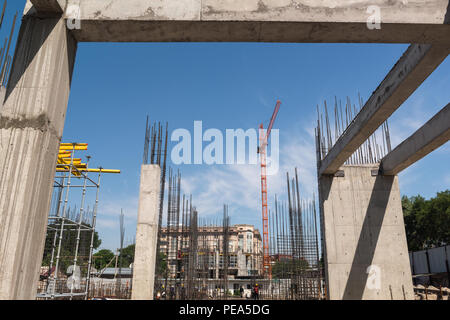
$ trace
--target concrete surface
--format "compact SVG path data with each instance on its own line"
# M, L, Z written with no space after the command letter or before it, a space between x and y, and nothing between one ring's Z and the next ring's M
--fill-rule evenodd
M381 164L381 170L384 175L395 175L417 161L424 157L431 152L447 142L450 138L450 103L449 103L431 119L413 134L399 145L382 159Z
M66 0L30 0L33 5L36 9L37 10L41 12L50 12L61 13L64 11L65 5Z
M0 299L35 299L39 273L44 248L47 220L49 210L58 149L63 130L77 45L75 40L67 33L64 19L39 19L28 17L22 23L18 39L11 75L6 92L6 99L1 111L0 128Z
M391 299L414 299L412 280L398 182L397 176L371 176L371 170L379 170L376 166L344 166L339 168L345 172L345 177L322 176L319 181L319 185L322 225L324 242L326 274L329 296L331 300L348 299L352 300ZM366 273L371 265L371 274Z
M157 165L142 165L141 170L137 230L136 235L135 258L133 270L132 300L153 300L156 257L156 252L158 229L160 180L161 168Z
M420 0L398 1L386 0L348 0L344 1L330 0L185 0L126 0L126 7L123 0L67 0L67 18L81 20L81 29L72 31L78 41L122 41L139 42L172 41L226 41L293 42L367 42L410 43L450 43L450 28L444 24L449 22L449 0ZM370 30L366 25L372 13L367 10L371 5L378 5L381 11L381 30ZM36 2L45 2L51 0L32 0ZM80 10L72 10L73 6L79 6Z
M450 51L448 46L433 46L429 45L413 44L407 50L374 92L364 106L321 163L319 174L334 174L345 162L374 131L398 108L445 59Z
M6 93L6 88L2 86L0 86L0 116L1 114L1 113L5 97Z

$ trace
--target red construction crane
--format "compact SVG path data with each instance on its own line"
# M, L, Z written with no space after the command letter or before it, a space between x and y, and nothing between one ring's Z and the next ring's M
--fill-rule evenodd
M262 204L263 232L263 265L264 273L268 275L271 279L271 267L269 251L268 209L267 200L267 186L266 163L266 149L272 128L277 115L280 108L281 102L278 100L276 104L275 109L271 118L268 128L266 132L264 132L262 123L259 127L259 142L258 153L260 154L261 172L261 182Z

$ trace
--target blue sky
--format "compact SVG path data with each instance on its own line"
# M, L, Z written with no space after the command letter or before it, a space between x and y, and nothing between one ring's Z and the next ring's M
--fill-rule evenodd
M277 193L282 196L285 192L285 172L298 166L304 198L309 198L317 192L314 138L315 107L325 99L332 103L334 96L344 99L348 96L356 102L358 91L366 101L407 47L407 45L353 44L174 43L131 44L127 43L80 43L76 63L63 138L64 142L87 142L94 166L122 169L122 174L105 176L101 191L98 224L104 247L114 249L119 243L119 214L122 207L125 213L126 241L131 242L134 237L136 223L140 165L142 160L145 118L148 114L152 120L169 121L169 129L184 128L193 131L193 120L202 120L204 129L215 128L219 129L254 128L263 120L266 126L278 98L283 102L275 125L280 131L280 170L278 175L269 178L269 200ZM221 213L223 203L228 203L232 223L249 223L261 227L260 190L259 166L191 165L174 166L170 164L175 170L180 169L183 177L182 188L187 193L191 193L201 216L212 217ZM450 101L450 60L448 59L435 71L389 120L393 146L405 139ZM448 143L400 174L399 181L402 195L422 195L428 198L450 187L449 148ZM13 1L8 10L21 10L20 1ZM1 36L10 31L3 28Z

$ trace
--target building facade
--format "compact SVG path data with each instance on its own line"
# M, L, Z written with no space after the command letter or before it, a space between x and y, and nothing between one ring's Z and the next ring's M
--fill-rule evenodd
M187 273L196 278L211 279L224 279L225 274L227 279L241 279L256 278L262 276L262 240L260 232L253 225L237 224L226 228L219 226L200 226L196 228L186 228L173 226L161 228L160 250L166 257L168 268L168 278L183 278Z

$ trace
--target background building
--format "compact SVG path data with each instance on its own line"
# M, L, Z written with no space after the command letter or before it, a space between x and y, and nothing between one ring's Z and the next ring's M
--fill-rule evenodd
M187 272L190 265L196 275L194 277L212 279L223 279L224 275L228 275L227 279L245 279L258 277L262 275L262 240L260 232L253 225L241 224L237 224L229 227L217 226L200 226L196 228L195 232L184 228L171 226L169 232L167 227L161 228L160 247L160 252L167 255L168 277L173 278L183 278L183 273Z

